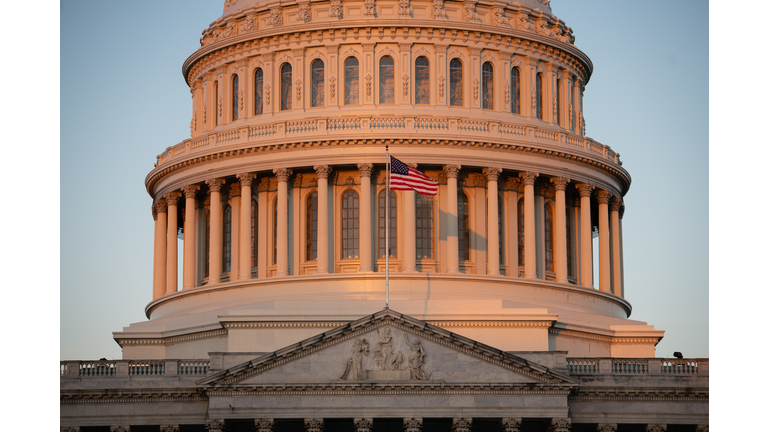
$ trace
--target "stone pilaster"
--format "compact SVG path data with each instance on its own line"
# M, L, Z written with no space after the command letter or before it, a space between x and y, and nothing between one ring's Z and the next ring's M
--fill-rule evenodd
M420 432L424 421L420 418L415 418L411 417L413 418L407 419L407 418L403 420L404 432Z
M502 418L502 427L504 430L504 432L520 432L520 428L522 423L522 418Z

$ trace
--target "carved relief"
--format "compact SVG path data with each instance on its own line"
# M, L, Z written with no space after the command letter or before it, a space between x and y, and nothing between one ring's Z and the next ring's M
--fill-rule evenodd
M557 99L554 95L552 98L553 113L553 117L555 120L556 123L557 121Z
M340 0L332 0L330 6L329 13L329 17L338 19L342 19L343 12L342 9L342 1Z
M473 83L472 81L473 94L473 98L474 100L478 100L479 96L479 86L480 82L479 82L478 78L474 78Z
M595 186L593 184L585 183L581 183L576 185L576 188L579 193L580 198L581 197L590 197Z
M550 4L550 0L538 0L539 3L542 4L548 8L550 8L551 10Z
M328 179L330 173L332 169L327 165L322 165L318 166L314 166L313 168L317 174L317 178L322 179Z
M494 7L493 10L492 19L492 23L495 25L499 26L504 25L508 25L509 22L508 19L503 16L504 12L504 8L502 7Z
M408 96L409 76L408 78L407 72L405 75L404 73L402 77L403 89L403 96L406 97Z
M522 30L534 31L534 25L528 21L528 14L522 11L517 13L517 29Z
M443 10L444 5L443 0L432 0L432 5L431 10L432 18L437 19L445 19L444 12L444 8Z
M551 32L551 30L547 27L547 23L546 19L542 18L541 18L536 21L536 32L541 35L546 36L550 36Z
M374 370L396 371L401 370L402 364L404 357L401 351L394 353L394 346L389 326L382 329L377 329L377 333L379 334L378 348L374 353Z
M336 78L335 76L331 76L329 79L330 89L330 95L332 99L335 98L336 82Z
M179 432L179 428L180 429L178 425L163 425L165 426L160 426L160 432ZM128 426L125 431L127 432L131 429Z
M240 24L239 31L241 33L251 32L258 29L258 18L255 13L251 13L246 15L244 22Z
M646 426L646 432L666 432L667 430L667 425L665 424L649 424L647 425Z
M420 432L423 422L422 418L415 418L411 417L413 418L407 419L407 418L403 420L404 432Z
M237 33L236 29L236 25L234 21L229 21L226 25L221 35L222 38L228 38L236 35Z
M407 334L405 334L405 340L411 350L408 360L409 363L408 368L410 371L410 378L413 380L428 380L431 375L426 373L423 368L425 359L425 353L420 340L415 337L413 342L410 341Z
M296 16L298 22L310 22L311 18L311 13L310 6L309 2L304 4L300 4L299 6L299 10Z
M531 95L531 113L533 116L536 112L536 95L534 90L532 90L530 91Z
M203 109L203 121L204 125L206 123L207 115L207 108L204 104Z
M305 432L323 432L324 426L324 422L322 418L312 418L310 419L304 419Z
M277 169L273 169L273 172L277 178L278 182L287 182L292 174L292 170L287 168L279 168Z
M282 25L282 8L280 7L270 8L270 17L266 19L266 25L274 27L278 27Z
M359 163L361 164L357 164L360 174L361 177L371 177L372 172L373 168L373 164L369 163Z
M274 420L272 419L255 419L254 422L257 432L272 432L274 425Z
M554 186L556 191L565 191L568 183L570 182L570 178L560 177L553 177L549 179L551 180L550 181Z
M362 380L366 378L364 367L369 354L369 345L366 339L354 339L352 343L352 355L348 360L344 371L340 378L343 380Z
M366 77L366 96L371 98L372 92L373 78L369 73Z
M200 185L195 185L189 184L191 185L186 185L182 187L181 186L181 190L184 194L185 198L189 199L190 198L194 199L195 198L197 193L200 189Z
M264 94L267 107L268 106L270 106L271 86L271 84L270 83L266 83L264 86Z
M238 94L238 109L241 115L242 115L244 107L244 105L245 93L243 89L241 89Z
M484 173L487 181L493 181L497 182L500 174L501 174L502 170L501 168L493 167L483 168L483 173Z
M479 17L475 10L475 3L465 2L463 6L464 6L463 17L464 21L471 22L480 22Z
M111 426L110 428L110 432L129 432L130 428L129 426ZM178 431L178 426L177 429Z
M502 426L505 432L520 432L521 422L522 424L522 418L503 418L502 421Z
M208 432L224 432L225 428L225 421L222 419L214 419L210 420L205 420L205 427Z
M510 87L509 83L505 83L504 88L505 105L509 105L510 101Z
M363 418L359 419L354 419L354 423L355 429L356 432L371 432L372 430L373 424L371 419L368 419Z
M523 183L526 186L535 184L535 180L538 176L538 173L530 172L520 172L519 176Z
M300 101L301 100L302 90L302 81L299 79L297 79L294 84L295 84L296 91L297 101Z
M218 118L221 119L222 117L223 109L222 100L220 97L218 101L217 112Z
M224 12L228 8L235 3L236 3L237 0L225 0L224 5Z
M598 424L597 427L597 432L616 432L617 428L617 424Z
M446 81L445 77L441 75L438 79L438 83L439 97L443 99L445 92L445 81Z
M241 186L251 186L256 177L257 176L253 173L241 173L236 175L236 176L240 182Z
M447 178L458 178L459 172L461 168L461 165L445 165L443 171L445 174Z
M399 16L402 17L410 17L411 13L410 0L399 0Z
M471 432L472 420L470 419L460 418L458 419L453 419L453 425L451 431L454 432Z
M570 418L553 418L549 427L550 432L569 432L571 427L571 422L572 422Z
M376 13L375 0L364 0L363 12L363 16L370 17L375 17Z

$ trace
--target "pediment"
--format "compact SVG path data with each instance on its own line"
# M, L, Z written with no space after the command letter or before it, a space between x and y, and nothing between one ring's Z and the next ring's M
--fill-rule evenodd
M211 388L331 384L338 387L347 384L396 383L407 385L472 385L478 383L518 386L523 385L571 386L578 383L568 376L543 366L388 309L379 312L218 373L198 382L201 386Z

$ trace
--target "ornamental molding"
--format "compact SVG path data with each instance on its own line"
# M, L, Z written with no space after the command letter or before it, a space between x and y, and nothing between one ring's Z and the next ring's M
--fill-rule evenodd
M475 22L479 24L480 20L479 16L475 10L475 3L471 1L465 1L463 4L463 9L462 17L464 21L469 22Z
M398 16L401 18L410 18L412 12L410 4L410 0L399 0L398 5L399 3L399 7Z
M349 321L286 321L269 322L249 321L247 322L221 322L222 326L226 329L237 328L237 329L254 328L333 328L345 325L349 323Z
M554 186L556 191L565 191L568 183L570 182L570 179L565 177L552 177L551 176L550 181Z
M195 199L196 197L197 192L200 190L201 186L196 184L189 184L191 185L186 185L182 187L181 188L181 192L182 191L186 199Z
M132 338L115 338L115 340L121 347L128 346L155 345L171 345L176 343L209 338L227 336L227 331L223 329L218 329L216 330L208 331L190 334L186 335L163 338L140 338L136 339Z
M282 8L279 6L270 8L270 16L265 20L265 24L270 27L278 27L282 25Z
M404 432L420 432L423 424L422 418L415 418L413 417L409 419L405 418L404 417L403 422Z
M432 0L432 6L430 11L433 19L446 19L444 12L444 4L443 0Z
M254 424L256 428L257 432L272 432L274 425L274 420L270 418L258 418L254 420Z
M179 432L180 427L178 426L180 425L161 425L160 428L160 432ZM130 429L127 429L126 432L130 432Z
M244 21L240 24L239 29L240 34L252 32L258 29L258 17L256 13L247 13Z
M487 328L510 327L540 327L547 328L551 327L555 320L524 320L522 321L427 321L428 323L442 328L461 327Z
M298 22L311 22L311 11L310 2L305 3L299 4L299 10L297 14L296 13L296 18Z
M225 420L223 419L209 419L204 421L205 427L208 432L224 432L226 427Z
M371 432L373 427L373 423L371 419L361 418L357 419L354 419L354 426L356 432Z
M597 432L616 432L617 428L617 424L598 424L597 427Z
M329 15L330 18L341 19L343 18L343 14L342 1L340 0L331 0L330 4Z
M250 186L254 183L253 182L257 177L255 173L238 173L240 174L236 174L236 178L240 181L241 186Z
M646 432L666 432L667 430L667 425L665 424L647 424L646 427Z
M110 432L128 432L130 431L130 427L128 426L110 426ZM176 431L177 432L178 432L178 427Z
M363 177L369 177L370 179L373 169L373 164L369 163L360 163L362 164L357 164L358 169L360 172L360 176Z
M520 428L522 423L522 418L502 418L502 427L505 432L520 432Z
M470 418L466 419L462 417L463 418L454 418L453 421L451 432L470 432L472 427L472 419Z
M496 53L484 52L482 55L481 60L481 64L487 62L489 62L495 66L496 66L497 61L498 61Z
M214 179L209 179L205 180L205 182L208 186L210 192L220 192L223 185L224 185L225 181L223 178L212 178Z
M109 389L102 389L71 391L63 390L60 395L60 404L67 404L138 403L157 403L170 402L174 403L187 402L208 402L208 397L198 394L197 388L171 388L154 390L152 394L148 395L145 389L137 389L121 388L119 392L112 391Z
M640 402L644 401L663 402L692 402L709 403L709 392L707 388L703 387L629 387L587 387L581 386L577 394L569 395L569 400L617 401L625 401Z
M412 53L412 57L415 59L422 56L428 58L431 62L433 59L432 51L427 49L427 48L422 46L417 50Z
M305 432L323 432L324 428L324 419L320 418L309 418L304 420Z
M354 48L350 47L349 49L344 52L341 56L341 61L346 61L346 59L350 57L354 57L358 59L360 61L362 61L362 55Z
M504 7L499 6L495 6L492 11L492 24L498 26L509 25L509 21L508 18L504 17Z
M276 177L278 182L288 182L292 173L292 169L288 168L275 168L277 169L273 169L273 173L274 173Z
M446 80L444 76L442 75L441 74L438 78L438 83L439 97L442 98L445 96L445 88Z
M462 61L463 65L466 61L466 57L464 53L464 50L456 48L449 50L447 56L448 62L455 58L460 58Z
M374 18L376 17L376 5L375 0L364 0L363 5L362 11L362 15L365 17Z

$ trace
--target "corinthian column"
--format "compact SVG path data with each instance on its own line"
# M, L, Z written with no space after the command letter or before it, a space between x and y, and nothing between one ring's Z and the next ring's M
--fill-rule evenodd
M187 185L181 188L185 198L184 242L183 259L183 280L182 284L184 290L195 287L195 242L196 224L195 218L196 194L200 189L200 185Z
M354 423L355 429L356 432L371 432L373 428L373 424L371 419L361 418L359 419L354 419Z
M569 418L552 418L549 427L549 431L554 432L569 432L571 428L572 420Z
M581 221L580 232L580 250L581 276L582 286L591 288L593 287L592 270L592 248L591 225L590 198L595 185L585 183L576 184L576 189L579 191L581 204L580 205L580 217Z
M251 173L241 173L236 176L240 180L241 190L240 221L239 262L239 273L238 280L247 280L251 279L252 263L252 247L251 243L252 237L252 229L251 225L252 217L251 212L252 208L251 204L252 198L252 184L256 176ZM234 276L230 276L230 280L235 280Z
M522 418L502 418L502 427L504 430L504 432L520 432L521 422L522 424Z
M223 227L221 197L221 188L224 184L224 179L214 178L205 181L210 191L210 226L209 269L208 285L220 283L220 276L222 272L222 241Z
M566 229L566 215L565 192L569 179L562 177L556 177L549 180L555 185L555 205L554 238L554 246L556 282L568 283L567 266L567 252Z
M156 214L155 227L155 243L154 258L155 276L153 294L153 299L163 296L165 294L166 278L167 246L166 248L167 236L166 232L167 226L167 205L164 199L159 199L155 201L154 210Z
M443 167L447 180L447 204L448 208L447 227L447 273L460 273L458 250L459 246L458 235L458 199L457 178L462 165L447 165Z
M609 220L608 207L609 202L612 195L611 192L604 190L597 191L599 226L598 225L599 241L599 287L601 291L607 292L611 292L610 244Z
M178 276L177 272L178 266L178 259L177 255L178 243L177 239L178 231L178 202L181 197L181 192L167 192L164 197L168 205L168 218L167 245L166 295L177 291L178 281Z
M278 185L278 193L277 204L278 208L277 217L277 265L276 276L281 277L288 276L288 185L288 181L292 173L292 169L283 168L272 170L277 177Z
M254 421L257 432L272 432L274 425L274 420L270 418L263 418L259 419L255 419Z
M415 418L413 417L409 419L405 418L403 421L404 425L403 423L404 432L421 432L421 427L422 429L423 422L422 418Z
M360 172L361 180L360 209L360 230L359 234L360 248L360 272L373 272L372 259L372 244L371 240L373 235L371 227L371 176L373 165L369 163L357 165Z
M524 255L525 261L524 278L536 278L536 248L535 250L536 241L535 236L536 230L534 187L536 177L538 177L538 173L528 172L518 174L524 185Z
M519 241L518 226L518 189L520 178L508 177L506 182L507 204L506 218L507 222L507 242L506 246L508 267L507 268L507 276L518 278L519 274L519 268L518 245Z
M329 270L328 220L328 179L331 169L327 164L313 167L317 174L318 186L318 242L317 265L315 274L328 274Z
M613 293L618 296L622 296L623 292L621 266L621 247L619 229L619 211L622 204L621 198L613 197L610 204L611 224L611 247L612 251L611 255L612 267Z
M323 432L324 428L324 418L304 418L305 432Z
M498 190L498 178L502 168L485 168L483 171L486 176L487 182L487 189L488 199L487 203L488 209L488 226L487 230L488 234L488 254L488 275L500 275L500 271L499 264L500 260L499 253L499 237Z

